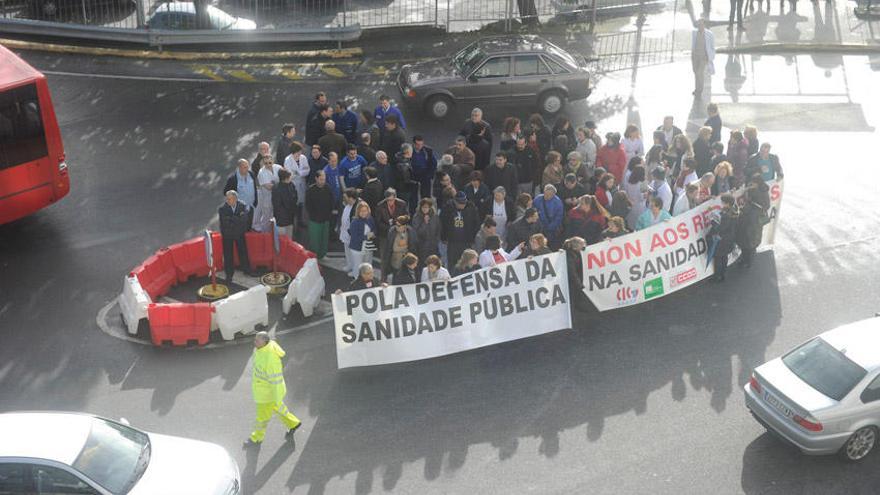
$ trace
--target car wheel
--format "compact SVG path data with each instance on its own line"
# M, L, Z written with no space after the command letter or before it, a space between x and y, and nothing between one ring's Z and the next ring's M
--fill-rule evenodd
M878 437L877 429L872 426L866 426L854 432L843 446L841 452L845 460L852 462L860 461L869 455L874 449L877 443Z
M433 118L439 120L447 117L452 109L453 103L451 99L444 95L437 95L429 98L426 104L427 113Z
M566 99L564 94L559 91L549 91L542 94L539 100L539 109L543 112L549 115L554 115L560 112L566 106Z

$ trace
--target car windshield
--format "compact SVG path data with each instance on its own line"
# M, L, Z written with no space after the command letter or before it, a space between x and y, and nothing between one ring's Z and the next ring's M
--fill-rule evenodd
M835 400L840 401L848 394L857 383L863 379L867 372L836 349L820 338L816 338L795 349L782 358L783 362L795 375L821 393Z
M150 453L150 443L147 435L129 427L94 417L89 435L82 450L74 462L72 466L112 493L126 493L140 478L149 463Z
M454 68L464 75L470 73L486 56L477 43L473 43L460 51L453 57L452 62Z
M231 16L225 12L211 5L207 5L207 11L211 26L215 29L226 29L234 24L237 18Z
M547 43L547 52L553 55L557 58L561 60L570 66L569 68L577 68L578 64L574 58L568 53L564 51L558 47L550 43Z

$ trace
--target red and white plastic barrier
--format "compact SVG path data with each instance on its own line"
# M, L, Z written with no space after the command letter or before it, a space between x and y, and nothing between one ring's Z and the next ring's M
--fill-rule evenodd
M212 305L208 303L175 303L171 304L151 304L147 307L151 333L151 339L154 345L160 346L166 341L170 341L173 345L186 346L190 340L194 340L202 346L208 342L211 321Z
M254 328L257 324L268 325L268 287L261 285L257 285L245 291L234 294L213 304L215 312L215 322L224 340L233 340L236 333L240 332L244 334L254 333Z
M122 293L119 299L121 313L129 334L136 334L140 320L148 317L148 306L153 302L148 294L142 287L137 277L130 275L125 278Z
M320 272L316 258L307 258L301 269L297 272L295 277L288 287L288 291L282 301L282 310L287 315L294 304L299 303L304 316L309 318L314 313L314 309L318 304L325 290L325 282Z

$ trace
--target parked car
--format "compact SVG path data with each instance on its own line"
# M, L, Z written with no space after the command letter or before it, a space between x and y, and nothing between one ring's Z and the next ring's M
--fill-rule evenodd
M848 461L861 461L877 447L880 424L880 318L875 317L839 327L824 333L800 345L785 355L763 364L754 370L749 382L744 388L746 405L756 420L769 430L807 454L816 455L839 453Z
M147 21L147 26L152 29L183 30L198 29L195 4L191 2L169 2L159 4ZM212 5L206 5L208 21L210 25L208 29L221 30L251 30L256 29L256 23L251 20L239 17L235 17Z
M398 75L397 84L404 103L421 106L431 117L445 118L456 103L482 103L494 101L517 103L536 103L539 109L548 114L555 114L563 109L567 101L587 98L591 90L586 61L582 56L573 56L552 43L537 36L523 35L511 35L481 39L467 46L451 57L432 60L404 66Z
M200 494L223 495L238 495L241 491L238 465L222 447L204 442L140 431L126 424L86 414L49 412L0 413L0 493L71 493L93 495L196 495Z

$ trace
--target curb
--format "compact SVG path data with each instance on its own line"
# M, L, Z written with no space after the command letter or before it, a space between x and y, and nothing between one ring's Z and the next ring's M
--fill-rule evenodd
M760 45L732 46L717 48L716 53L744 54L803 53L858 54L871 54L880 53L880 45L876 46L861 44L826 44L804 43L768 43Z
M243 60L266 59L270 60L287 59L345 59L363 56L363 50L359 47L339 49L286 51L232 52L176 52L96 47L89 47L36 42L8 39L0 39L0 44L12 49L56 53L146 59L186 61L221 60Z

